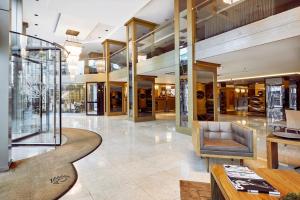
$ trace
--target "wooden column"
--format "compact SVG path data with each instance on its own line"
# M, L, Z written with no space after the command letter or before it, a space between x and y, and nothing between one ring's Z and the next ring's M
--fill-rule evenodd
M217 92L218 92L217 83L217 68L220 67L220 64L212 63L201 61L196 61L193 66L193 70L195 74L199 71L207 72L211 72L213 76L213 93L214 115L214 121L218 121L218 100L219 98ZM197 103L194 103L194 112L193 110L194 116L194 120L198 120L197 117ZM193 97L195 102L197 98L196 95L197 92L195 87L193 93L194 94L196 94ZM195 82L194 84L196 84Z
M150 31L155 29L154 28L158 25L156 24L151 22L136 18L132 18L125 24L127 32L127 57L128 79L128 108L127 110L129 119L136 122L137 121L142 121L138 119L138 107L137 84L138 82L137 75L138 77L137 70L138 55L136 42L139 38L137 27L140 26L140 27L144 27L150 30ZM155 104L151 106L155 106Z
M105 115L108 116L117 114L112 113L110 109L110 103L111 105L110 98L110 92L111 84L110 80L111 64L111 56L113 52L112 45L115 45L120 46L120 49L124 47L127 44L124 42L113 40L107 39L102 43L104 51L105 64L106 68L105 73L106 80L105 89ZM120 115L124 113L119 113Z
M278 144L274 142L270 141L267 140L267 167L270 169L277 169L279 164L278 161Z
M195 59L195 53L194 49L195 41L195 25L196 27L195 20L195 12L193 12L194 2L196 0L187 0L187 42L188 62L188 112L188 128L192 130L192 123L195 118L194 109L194 105L196 105L196 91L195 93L196 84L195 79L196 79L194 67Z
M195 13L193 9L195 2L194 0L174 0L174 23L175 45L175 65L176 101L176 131L191 135L192 129L192 124L194 117L194 112L193 114L194 106L194 94L193 93L195 85L195 80L193 67L195 60L194 44L195 42ZM188 99L185 103L187 106L187 114L182 114L186 112L181 111L183 108L181 104L180 99L184 99L185 94L185 90L181 88L180 81L187 81L187 93ZM187 52L187 74L180 72L182 64L180 58L180 51L184 51L185 47ZM185 29L187 33L185 42L184 39L181 39ZM186 17L186 22L187 23L183 22ZM180 27L185 25L186 24L186 27ZM185 120L182 119L187 119L187 123Z
M110 82L109 78L110 68L110 50L108 41L107 40L103 42L104 55L105 63L105 96L105 115L108 116L110 112Z
M174 32L175 46L174 50L175 66L175 95L176 93L175 102L176 124L176 130L179 131L180 127L180 72L179 67L180 69L180 62L179 64L180 58L179 60L180 54L180 0L174 0Z

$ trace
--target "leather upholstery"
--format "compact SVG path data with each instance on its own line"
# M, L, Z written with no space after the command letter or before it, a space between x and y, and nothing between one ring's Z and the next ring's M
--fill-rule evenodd
M245 126L239 124L228 122L203 121L202 121L198 123L200 123L200 153L206 154L223 155L227 155L247 157L253 157L254 153L253 152L253 130Z

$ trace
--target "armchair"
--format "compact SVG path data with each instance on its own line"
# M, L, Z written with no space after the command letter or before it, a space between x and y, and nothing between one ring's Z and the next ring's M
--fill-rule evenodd
M198 156L207 158L207 162L210 157L221 158L240 159L242 164L244 158L252 159L256 157L256 150L255 145L256 139L254 130L250 128L237 123L229 122L202 121L201 121L193 121L193 134L192 138L195 151Z

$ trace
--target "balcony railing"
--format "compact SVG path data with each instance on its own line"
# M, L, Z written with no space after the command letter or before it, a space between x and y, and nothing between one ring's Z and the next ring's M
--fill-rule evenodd
M111 72L127 67L127 56L126 58L127 48L125 47L113 53L110 57L110 70Z
M288 10L300 6L300 0L205 0L200 2L194 9L196 17L196 41L203 40L246 25L263 19L268 17Z
M138 62L149 59L151 58L171 51L174 50L174 23L172 22L162 26L143 36L136 41L137 48L138 52Z

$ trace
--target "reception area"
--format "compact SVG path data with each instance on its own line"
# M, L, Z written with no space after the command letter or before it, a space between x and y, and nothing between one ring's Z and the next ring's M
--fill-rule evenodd
M85 1L75 0L1 0L0 5L0 103L0 200L247 200L300 200L300 193L300 0L290 0L92 0Z

